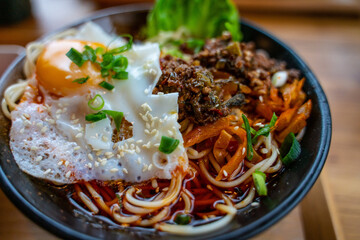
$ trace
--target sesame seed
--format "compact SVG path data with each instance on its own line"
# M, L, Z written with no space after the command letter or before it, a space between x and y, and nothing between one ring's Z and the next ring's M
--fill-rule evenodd
M160 143L156 143L155 145L154 143L154 147L159 147L160 145Z
M246 148L244 146L242 150L242 155L244 155L246 150Z
M100 163L96 162L94 163L95 167L98 167L100 165L98 164Z
M146 129L143 131L147 134L150 134L150 131L147 129Z
M280 154L278 147L276 150L278 155L279 154Z
M110 173L111 172L113 173L118 172L119 169L117 168L114 168L110 169Z
M71 174L71 171L68 171L65 176L67 178L69 178Z
M89 152L88 156L89 160L93 161L95 159L93 157Z
M238 130L239 128L239 126L235 126L234 129L234 130Z
M59 166L62 165L63 161L59 161L57 165Z
M259 97L260 102L263 102L263 98L264 97L260 96Z
M24 133L24 129L25 130L23 127L20 131L20 133Z
M147 164L144 164L143 169L142 167L142 172L145 172L146 171L148 167Z
M48 169L42 174L46 175L50 173L51 171L51 169Z
M128 170L125 168L123 168L122 171L126 174L128 174Z
M152 179L151 183L153 188L158 188L158 183L156 179Z
M151 125L150 127L153 128L155 124L154 120L153 122L152 120Z
M53 119L48 119L48 122L51 124L55 124L55 120Z
M80 150L82 148L79 146L77 146L72 149L76 150Z
M55 112L55 114L59 114L63 111L60 109L59 109Z
M150 164L148 167L148 171L150 171L152 169L153 165L154 164Z
M144 92L146 94L150 93L149 92L149 89L145 89Z
M67 167L69 165L69 161L65 161L64 165Z
M36 124L38 127L42 127L44 125L42 124L44 123L40 122Z
M267 150L269 149L263 148L261 149L261 153L266 154L270 151Z
M102 154L102 151L100 150L96 152L96 156L98 156Z
M141 144L143 141L144 140L140 140L136 141L137 144Z
M207 185L207 188L212 191L213 191L213 188L209 185Z
M38 156L35 160L37 162L41 161L43 158L42 156Z
M150 148L151 143L149 142L151 141L148 142L145 144L141 146L145 148Z
M164 95L164 93L162 92L158 92L157 95Z
M138 157L137 162L140 166L141 163L141 159L142 158Z
M123 157L125 156L125 153L124 152L120 152L120 156Z
M31 146L31 150L34 151L38 150L38 147L34 146Z
M109 139L105 136L102 136L102 141L107 142L108 140Z
M140 153L141 150L140 149L137 145L135 149L136 153Z
M133 149L131 150L135 149L135 145L133 144L131 144L130 147L130 149Z
M145 123L147 124L145 125L147 129L150 129L150 124L149 123Z
M122 157L120 156L122 155L118 154L115 156L119 159Z
M26 119L30 119L30 115L26 113L23 113L23 115Z
M132 143L136 141L132 138L130 138L126 140L130 143Z
M147 116L143 115L142 118L146 123L148 120Z
M258 202L252 202L251 205L252 207L256 207L260 205Z
M103 160L102 162L101 160L101 165L104 166L106 165L107 161L108 160Z
M72 120L71 123L73 124L77 124L79 121L79 119L74 119L76 120Z
M78 133L75 137L78 138L80 138L84 135L82 133Z
M167 130L168 134L170 137L173 136L173 132L169 130L168 131Z
M153 135L156 134L158 130L154 129L151 131L152 136Z
M223 170L223 173L226 178L228 175L227 171L225 170Z

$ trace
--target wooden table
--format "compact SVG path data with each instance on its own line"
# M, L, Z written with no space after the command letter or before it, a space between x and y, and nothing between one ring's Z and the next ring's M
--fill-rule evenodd
M329 239L335 236L339 239L360 239L360 147L360 18L355 16L349 17L320 16L308 15L260 14L243 12L242 16L271 32L291 46L311 67L317 76L328 97L332 113L333 123L333 131L332 146L322 176L313 189L303 202L281 221L253 239L322 239ZM33 0L33 17L11 26L0 26L0 44L18 44L23 46L41 35L89 15L99 7L91 1L77 0L47 1L43 0ZM27 219L8 200L0 190L0 239L52 239L56 238Z

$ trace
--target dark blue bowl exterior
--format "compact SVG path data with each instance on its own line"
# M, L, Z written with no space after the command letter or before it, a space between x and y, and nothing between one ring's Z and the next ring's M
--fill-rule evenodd
M292 210L303 198L311 188L318 177L325 162L329 150L331 137L331 118L329 106L325 95L318 81L309 68L293 50L279 40L268 33L242 19L241 26L245 41L254 41L257 47L267 50L271 57L285 61L288 67L299 69L306 80L304 88L308 96L313 102L313 109L308 124L306 133L301 143L302 151L300 158L269 183L269 196L259 199L260 206L255 208L250 206L238 211L237 217L226 227L216 232L186 239L246 239L257 234L273 225ZM119 228L114 224L103 219L87 216L77 211L67 200L64 192L45 183L37 180L20 171L13 159L9 146L9 134L10 122L1 113L0 118L0 178L1 188L13 203L27 216L45 229L63 238L80 239L154 239L184 239L177 236L139 228L131 229ZM62 29L58 32L70 27L75 27L84 22L91 20L99 24L109 32L114 31L118 33L136 33L144 23L149 5L134 5L109 9L99 12L94 16ZM16 59L3 75L0 81L0 89L1 97L6 87L22 76L22 68L25 53Z

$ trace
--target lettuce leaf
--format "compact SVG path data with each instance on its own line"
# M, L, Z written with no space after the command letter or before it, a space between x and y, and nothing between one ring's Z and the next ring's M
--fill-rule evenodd
M153 9L148 16L146 31L147 37L150 38L157 36L160 32L175 31L182 27L186 28L191 36L192 37L198 39L203 39L216 37L221 35L223 31L227 30L232 34L233 40L240 41L242 37L240 29L239 18L238 12L231 0L157 0Z

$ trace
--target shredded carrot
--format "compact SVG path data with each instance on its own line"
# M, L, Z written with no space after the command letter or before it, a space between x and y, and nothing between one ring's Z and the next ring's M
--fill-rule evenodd
M306 117L306 119L310 117L310 115L312 107L312 102L310 98L308 101L301 106L297 112L297 114L304 114Z
M234 116L227 116L229 117L222 118L215 122L216 123L205 125L207 126L199 126L195 128L183 137L184 141L184 147L189 147L201 142L209 138L216 136L218 136L222 130L226 128L230 125L230 121L233 120Z
M287 127L291 121L291 120L296 112L297 108L291 108L281 113L281 114L277 120L275 124L275 128L277 131L281 131Z
M278 135L277 136L277 140L282 143L287 135L291 132L296 133L297 133L306 126L306 118L305 114L301 113L301 114L296 115L288 126Z
M273 112L269 106L267 104L263 103L258 103L256 107L256 111L260 116L264 117L269 121L271 120L273 113Z
M216 141L213 148L213 153L216 160L221 163L222 162L224 162L224 159L228 153L227 154L227 150L226 150L232 138L232 134L231 136L227 131L223 130L222 130L220 134L218 139Z
M221 169L216 177L216 180L220 180L226 175L226 177L230 177L230 176L239 166L245 157L247 152L242 149L246 148L247 141L246 136L246 132L244 129L240 128L235 129L235 127L229 127L227 130L233 134L235 134L240 137L241 142L238 147L237 151L235 153L231 158L230 161L225 164ZM225 170L226 174L224 174Z

